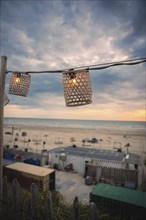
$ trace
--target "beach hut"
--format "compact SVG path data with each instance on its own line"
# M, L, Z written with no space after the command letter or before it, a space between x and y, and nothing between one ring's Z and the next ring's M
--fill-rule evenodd
M35 183L40 190L45 191L51 190L55 190L55 170L53 169L36 166L20 162L16 162L6 166L4 166L4 175L6 175L9 182L11 182L16 178L22 187L30 190L32 183Z

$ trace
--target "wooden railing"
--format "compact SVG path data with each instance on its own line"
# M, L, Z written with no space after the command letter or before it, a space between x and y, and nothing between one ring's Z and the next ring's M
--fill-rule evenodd
M3 191L1 205L0 211L1 211L0 219L7 220L60 220L55 218L55 214L53 211L52 193L49 191L43 199L43 204L45 205L40 204L40 193L36 185L33 183L31 187L31 190L26 192L20 186L19 182L15 179L13 180L12 184L9 185L6 177L4 177L3 182ZM78 197L75 197L75 198L72 205L71 206L71 213L69 216L65 216L65 217L60 216L60 219L64 220L78 220L83 219L80 215L80 206L79 202ZM97 208L95 204L91 202L87 207L88 211L88 219L91 220L99 220L99 213ZM23 191L23 195L22 197L22 193ZM56 207L58 210L59 208Z

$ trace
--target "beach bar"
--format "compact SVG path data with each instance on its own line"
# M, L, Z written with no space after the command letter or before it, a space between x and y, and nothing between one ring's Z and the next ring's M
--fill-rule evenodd
M122 187L114 186L108 184L98 183L93 189L91 193L90 194L90 200L99 206L100 205L106 206L109 212L113 217L116 216L120 217L120 219L126 219L141 220L145 219L146 213L146 192L130 189Z
M28 164L20 162L16 162L11 164L10 164L3 167L3 172L6 177L7 175L7 178L8 182L12 182L15 179L17 179L20 184L23 188L30 189L33 182L34 183L35 183L38 188L43 191L51 190L55 190L55 171L54 169L46 168L38 166Z

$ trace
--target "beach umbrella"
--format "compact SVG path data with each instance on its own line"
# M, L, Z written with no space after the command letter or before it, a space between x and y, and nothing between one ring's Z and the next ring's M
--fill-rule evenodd
M44 147L46 143L47 142L43 141L43 150L44 148Z
M29 143L32 141L29 139L27 141L27 149L29 147Z
M37 141L34 143L36 146L36 155L37 153L37 146L41 144L39 143L41 142Z
M31 80L31 76L27 73L23 73L13 72L11 76L9 87L9 94L17 95L26 97L29 89Z
M47 141L48 135L46 134L44 135L45 141Z
M90 76L88 70L86 69L74 70L73 69L63 72L63 77L64 91L64 95L66 106L70 107L86 105L92 103L92 90Z
M14 146L15 144L18 140L16 137L14 140Z
M129 147L131 147L130 143L127 143L124 147L128 148L127 149L127 154L129 151Z
M63 144L63 140L60 138L56 138L55 142L56 146L58 144L59 145Z
M71 137L70 140L71 143L75 142L77 140L73 137Z

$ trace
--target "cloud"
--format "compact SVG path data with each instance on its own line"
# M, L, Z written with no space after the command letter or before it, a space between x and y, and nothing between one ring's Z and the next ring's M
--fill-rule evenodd
M1 53L8 56L8 70L31 71L50 70L65 69L80 66L88 66L100 63L130 59L134 57L140 57L145 56L145 20L146 14L144 1L57 1L39 1L2 1L1 28ZM36 115L55 117L90 118L104 117L102 111L107 108L110 115L114 114L118 118L120 111L126 118L126 113L124 113L124 107L126 112L130 111L137 112L142 112L141 109L144 109L145 91L145 65L141 64L136 66L121 66L99 71L91 71L91 75L93 91L93 105L70 109L65 107L63 93L62 77L61 74L31 74L32 77L30 90L27 98L17 97L10 95L11 99L10 106L14 111L12 115L17 115L17 111L21 115L23 108L28 112L27 108L31 108L30 116L34 110ZM6 76L6 92L8 93L10 74ZM6 114L11 115L11 114L8 109ZM133 114L135 118L137 113Z

